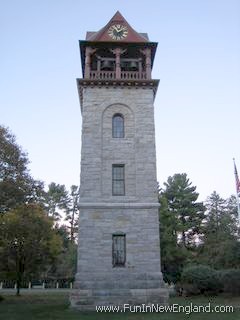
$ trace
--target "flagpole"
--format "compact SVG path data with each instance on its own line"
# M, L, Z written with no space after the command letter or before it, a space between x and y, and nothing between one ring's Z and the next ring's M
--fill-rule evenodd
M238 221L240 227L240 209L239 194L239 180L236 166L235 162L235 158L233 158L234 166L234 171L236 182L236 197L237 201L238 215Z

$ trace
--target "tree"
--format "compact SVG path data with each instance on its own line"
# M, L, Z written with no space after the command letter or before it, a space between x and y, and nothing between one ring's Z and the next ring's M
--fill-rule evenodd
M28 159L26 153L23 152L20 146L17 145L15 135L11 134L8 128L0 126L0 179L3 180L6 178L11 178L15 180L19 177L24 177L28 173L27 170Z
M17 295L20 295L20 289L23 277L28 278L28 279L42 272L47 265L51 264L61 251L62 247L61 239L53 229L53 223L52 219L48 218L45 212L39 205L33 204L28 204L26 205L22 205L8 212L8 214L2 216L0 220L0 265L1 271L12 273L17 284Z
M222 198L215 190L207 199L206 204L207 209L203 225L203 230L202 243L200 247L199 260L202 263L207 264L214 268L218 269L235 268L240 266L240 245L236 219L237 212L236 207L236 200L233 196L226 200Z
M0 213L4 213L20 204L33 202L38 200L41 196L43 191L43 182L34 180L29 173L27 166L29 162L27 155L22 149L16 142L16 138L9 130L9 129L3 126L0 126Z
M181 174L176 174L172 177L168 177L167 183L164 183L165 189L163 193L167 201L168 208L169 212L173 215L175 223L175 231L178 237L178 242L182 244L185 248L189 248L195 245L198 238L201 232L201 226L204 215L205 208L202 202L197 202L198 197L199 195L196 191L196 187L191 185L193 184L188 180L186 173Z
M160 208L159 212L160 228L160 233L161 255L161 269L163 273L164 280L169 283L176 282L180 279L181 273L182 268L183 270L183 265L186 258L184 253L183 255L183 250L178 243L177 238L177 234L176 227L177 221L175 216L168 209L167 200L163 193L159 195Z
M62 217L62 213L65 213L65 221L68 221L70 226L69 227L70 238L71 242L74 242L78 227L78 219L79 211L78 207L79 195L79 190L78 186L72 185L70 189L70 194L66 189L64 185L57 184L53 182L48 186L48 191L45 193L44 206L49 216L53 218L55 222L59 221Z
M70 241L73 243L75 239L75 234L77 233L78 229L78 222L79 210L78 206L79 196L79 190L78 186L72 185L68 203L67 204L66 212L66 216L65 220L69 222L70 226L69 228L70 230Z
M52 275L56 278L66 278L64 279L74 278L76 272L77 266L77 244L69 239L69 234L67 226L62 225L62 226L57 229L57 233L61 236L63 243L63 249L61 253L58 257L53 266L52 271Z
M183 268L187 261L192 259L195 253L197 241L201 233L201 225L204 214L204 207L201 202L197 202L198 194L195 187L189 181L186 174L176 174L172 177L168 178L167 183L164 183L165 189L160 191L159 197L160 205L159 215L160 219L161 262L164 275L166 281L171 282L175 282L179 280Z
M48 191L45 194L45 200L44 198L45 208L49 217L51 217L56 221L60 220L61 216L62 216L60 212L62 210L67 210L69 201L68 193L64 185L57 184L53 182L51 183L50 183L48 187Z

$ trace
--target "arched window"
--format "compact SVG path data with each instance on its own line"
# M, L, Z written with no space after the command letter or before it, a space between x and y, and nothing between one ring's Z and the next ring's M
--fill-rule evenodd
M115 138L123 138L124 136L124 120L123 115L119 114L115 114L112 119L112 137Z

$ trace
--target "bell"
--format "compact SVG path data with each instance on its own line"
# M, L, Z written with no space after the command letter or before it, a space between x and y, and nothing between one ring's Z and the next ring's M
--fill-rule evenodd
M111 62L109 60L105 60L102 62L101 69L104 70L111 70L112 69Z
M136 71L138 70L138 63L135 61L131 61L130 64L129 68L131 69L129 70Z
M122 69L126 68L127 65L125 61L121 61L120 66L121 66L121 70Z

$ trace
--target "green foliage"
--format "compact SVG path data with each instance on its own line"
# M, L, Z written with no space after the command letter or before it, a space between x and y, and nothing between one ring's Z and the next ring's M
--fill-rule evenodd
M75 276L77 267L77 244L69 239L69 235L68 228L63 225L59 227L57 226L56 225L55 229L58 235L61 237L63 245L61 253L59 254L57 258L52 265L47 275L49 277L55 278L56 279L63 278L67 279L76 277Z
M215 270L207 266L202 265L199 265L195 266L189 266L183 269L183 271L181 277L181 284L184 291L187 295L190 294L216 294L220 291L221 287L221 283L218 276L218 272Z
M176 174L172 177L168 178L167 183L164 183L165 189L161 191L159 196L160 208L159 212L160 222L161 261L164 278L166 282L177 282L180 278L181 272L187 261L192 259L194 255L194 250L196 250L196 241L200 234L202 221L204 217L204 207L202 203L197 201L198 197L198 193L196 193L196 187L193 187L185 173L183 174Z
M49 216L53 218L56 223L58 221L62 218L62 214L65 213L65 220L70 224L68 225L70 241L73 243L77 237L78 227L78 219L79 211L78 207L79 195L79 190L78 186L72 185L70 189L70 194L66 189L64 185L57 184L53 182L48 186L48 190L45 194L43 203L46 210Z
M222 284L223 291L232 295L240 295L240 269L225 269L227 270L223 270L219 271L219 278Z
M198 235L201 229L201 224L204 217L204 211L205 209L202 202L197 202L198 197L199 195L196 191L196 187L192 185L188 178L186 173L182 174L176 174L172 177L168 177L167 183L164 183L165 189L163 193L167 200L169 212L174 215L175 221L175 230L178 236L178 240L184 247L188 248L195 245L196 236Z
M78 206L79 198L79 190L78 186L72 185L69 197L69 200L67 204L66 211L66 216L65 220L69 222L70 226L69 228L70 234L70 241L73 243L76 238L76 237L78 230L78 222L79 210Z
M19 241L14 247L12 240L5 238L5 241L0 234L0 272L4 271L7 278L16 279L16 259L18 259L18 273L19 277L26 277L30 278L37 275L42 276L55 269L58 275L64 278L66 274L72 276L75 271L76 265L76 247L75 242L78 224L78 199L79 195L77 186L72 186L70 195L64 185L57 184L53 182L48 186L48 191L44 192L44 186L42 182L34 180L29 173L28 166L29 161L27 155L17 143L15 136L6 128L0 125L0 214L7 213L8 217L0 221L1 227L9 228L7 236L14 238L14 231L16 236L24 238L21 249ZM64 213L69 225L64 234L60 232L56 222L59 221ZM43 232L47 234L49 229L52 233L51 240L39 241ZM62 249L60 243L62 238L65 243ZM30 206L31 203L39 204L45 211L37 205ZM41 261L45 260L45 268L43 268ZM47 258L55 256L54 260ZM56 267L57 260L60 267ZM55 231L53 231L53 222ZM20 260L19 255L23 257ZM30 211L33 213L31 217ZM59 231L59 235L55 234ZM26 245L30 246L25 248Z
M161 191L159 196L160 208L159 212L160 224L161 260L162 269L165 281L176 283L180 278L182 269L189 264L198 264L207 265L215 269L223 269L238 268L240 264L240 236L236 221L237 213L236 199L233 195L228 200L223 199L215 192L212 193L205 203L197 202L198 195L195 188L189 181L186 174L176 174L172 177L168 177L167 183L164 183L165 189ZM197 291L193 284L188 284L189 288L188 290Z
M54 277L57 278L74 278L76 273L77 265L77 245L74 243L70 242L67 249L64 249L62 253L59 255L55 264L56 267L54 271Z
M14 135L10 132L8 128L0 126L0 213L4 213L20 204L32 202L37 201L41 197L43 190L43 183L39 181L34 180L30 175L27 167L29 162L27 155L17 143Z
M1 303L4 299L4 297L0 295L0 301Z
M235 295L235 296L240 295L240 269L227 269L218 271L209 267L210 266L197 265L199 266L191 266L184 268L181 278L181 286L187 295L200 294L218 294L219 292L223 292L228 294Z
M174 215L168 210L167 201L166 197L162 193L159 197L160 207L159 213L160 225L160 233L161 255L161 262L164 281L168 283L176 283L180 278L184 262L186 258L185 254L183 254L184 249L178 244L177 240L176 223L176 219Z
M70 240L72 243L76 240L78 231L78 222L79 210L78 206L79 198L79 186L72 185L69 193L66 189L64 185L57 184L53 182L48 186L48 190L45 194L43 205L49 216L53 218L56 223L62 218L62 214L65 213L65 221L67 221L69 225L67 226Z
M66 249L68 248L70 241L69 237L69 233L68 229L66 225L59 225L58 222L55 226L56 233L61 237L63 245L63 248Z
M234 207L234 201L233 197L227 200L222 199L216 192L213 192L206 202L207 209L202 229L201 245L199 247L199 251L198 260L200 263L207 264L216 269L220 269L237 268L240 264L240 245L237 226L236 223L236 203Z
M2 271L14 273L18 288L18 293L23 278L31 278L42 272L44 268L54 261L61 251L62 245L61 239L53 229L53 221L47 217L45 213L41 207L33 204L22 205L0 218L0 259L1 263L0 267Z
M49 217L51 217L56 221L60 220L62 216L60 211L62 210L66 210L68 205L69 200L68 193L64 185L57 184L53 182L48 186L48 190L45 194L44 201L44 205L45 209L47 212Z
M22 176L27 173L27 169L28 159L26 153L23 152L20 146L17 145L15 136L10 132L8 128L0 126L0 151L1 149L0 158L0 179L3 180L6 178L10 178L14 180Z

